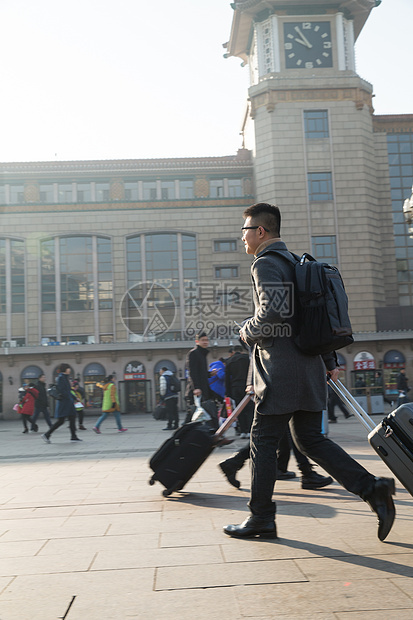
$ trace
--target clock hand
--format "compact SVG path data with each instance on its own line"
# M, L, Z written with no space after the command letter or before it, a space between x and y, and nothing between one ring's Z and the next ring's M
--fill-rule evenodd
M307 43L303 40L298 38L295 38L294 40L299 43L306 47L309 47ZM310 47L312 47L311 44Z
M304 43L301 44L308 46L306 47L312 48L313 46L303 34L298 26L293 27L300 36Z

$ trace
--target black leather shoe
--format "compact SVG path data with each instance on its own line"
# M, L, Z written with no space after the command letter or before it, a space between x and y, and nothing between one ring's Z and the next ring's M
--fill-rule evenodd
M234 469L230 464L225 461L222 462L218 465L226 477L229 483L236 488L240 488L240 481L236 479L236 477L237 469Z
M388 478L376 478L373 491L363 498L369 505L372 511L376 513L378 517L378 537L381 541L385 540L391 529L395 518L395 507L392 497L395 493L395 484L394 479Z
M224 532L231 537L240 538L247 538L256 537L269 538L273 539L277 538L277 531L275 522L273 518L267 520L258 518L254 516L249 516L244 522L239 525L228 525L223 528Z
M289 471L284 471L278 470L277 473L277 480L286 480L295 478L296 476L295 472Z

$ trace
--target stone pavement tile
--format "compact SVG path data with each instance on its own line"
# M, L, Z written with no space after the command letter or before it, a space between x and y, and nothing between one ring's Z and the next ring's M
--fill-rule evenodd
M99 536L94 536L74 538L51 539L46 541L41 541L42 547L38 554L39 556L48 555L58 555L72 552L73 549L78 548L84 551L88 551L95 554L100 551L111 553L113 557L118 553L131 552L138 553L146 549L158 549L159 533L144 533L139 535Z
M343 580L347 582L351 582L356 580L381 579L390 578L399 576L406 577L413 577L413 558L412 554L390 554L388 553L384 555L374 556L347 556L331 558L319 558L297 559L296 563L309 581L318 581Z
M62 555L26 557L9 557L5 559L0 558L0 575L4 576L17 575L45 574L60 573L71 571L77 572L80 571L87 571L91 565L94 557L93 553L86 551L86 552L76 549L69 553Z
M111 523L107 535L132 534L139 534L143 532L147 532L151 533L160 531L161 527L161 512L149 512L151 513L131 514L119 514L109 515Z
M168 548L134 549L122 550L118 549L110 551L99 551L91 567L91 570L98 570L153 567L154 568L169 566L188 566L193 565L196 571L199 564L222 564L223 560L219 546L200 547Z
M136 502L132 501L121 503L114 503L106 502L97 504L85 505L81 505L73 509L73 516L84 515L114 514L119 513L121 514L126 513L160 512L163 507L162 500L149 502Z
M71 521L65 523L60 526L49 526L44 524L40 518L38 524L34 524L30 527L23 528L18 526L25 524L25 521L16 523L13 528L10 527L1 537L1 541L13 541L50 539L55 538L66 538L86 536L104 536L110 526L110 522L106 523L93 523L92 521L88 524L77 524Z
M68 615L71 620L72 608L74 612L76 601L82 599L86 603L82 610L83 616L75 617L90 620L99 620L103 618L124 620L127 616L122 615L129 597L133 603L133 608L146 596L153 593L154 569L139 570L79 572L44 575L32 575L17 577L5 588L0 596L0 620L55 620L63 618L74 596L76 597ZM110 607L110 600L115 601L115 607L111 608L112 615L105 615L105 606ZM89 610L85 615L85 605ZM97 613L93 612L96 604ZM152 620L157 616L153 615Z
M222 532L217 530L205 531L196 528L196 531L183 531L183 530L175 532L162 532L160 536L160 548L175 547L193 547L213 545L220 545L223 541L223 536Z
M305 581L306 579L294 562L289 560L277 560L275 561L266 561L229 563L214 565L204 565L164 568L158 568L156 572L155 590L159 590L232 586L243 584L270 584Z
M393 584L397 585L400 589L402 591L407 595L413 600L413 581L410 577L409 579L405 578L392 578L391 580ZM413 618L413 613L412 616Z
M200 590L168 591L158 592L139 596L114 594L110 597L95 598L92 605L90 598L82 595L76 598L69 615L70 620L125 620L169 620L173 619L188 620L223 620L240 620L244 617L239 607L233 588L217 588Z
M28 556L31 557L37 555L40 550L44 546L45 542L44 540L29 541L15 542L2 542L2 539L0 537L0 558L9 558L16 557L16 558Z
M380 612L374 611L360 611L360 610L353 612L340 612L333 616L339 620L376 620L380 617L380 620L401 620L411 620L413 616L412 608L404 609L398 608L387 610L380 610Z
M334 545L329 546L325 544L326 536L320 534L317 538L306 530L305 533L305 539L301 540L297 538L297 532L295 532L295 539L289 539L281 537L274 541L256 538L248 540L240 540L232 539L226 536L221 545L222 553L225 561L229 562L286 559L290 559L323 557L350 556L354 555L353 551L342 541L334 539Z
M236 596L241 610L246 619L250 617L266 619L271 618L276 610L280 610L284 617L290 620L298 620L307 617L317 620L320 613L337 613L345 611L371 610L376 612L376 618L382 619L382 610L405 609L413 608L413 601L388 579L357 580L347 584L335 581L317 582L290 583L286 586L281 584L251 586L247 588L236 587ZM396 613L392 620L398 617Z

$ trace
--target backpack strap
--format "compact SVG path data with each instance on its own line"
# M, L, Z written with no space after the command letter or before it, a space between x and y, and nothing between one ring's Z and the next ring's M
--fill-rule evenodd
M290 263L294 265L295 266L296 265L304 259L305 261L304 257L309 256L311 256L307 254L303 254L303 256L301 257L293 253L288 250L275 249L271 249L268 253L276 254L282 257ZM313 258L311 257L313 261L314 259Z

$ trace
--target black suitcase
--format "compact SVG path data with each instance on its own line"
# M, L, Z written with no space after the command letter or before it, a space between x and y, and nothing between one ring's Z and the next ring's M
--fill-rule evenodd
M330 385L346 405L356 416L369 432L368 439L370 444L401 483L413 497L413 403L404 404L388 415L377 425L340 381L335 382L329 381Z
M248 394L214 434L209 425L202 422L190 422L177 429L174 434L163 443L150 459L149 466L154 472L148 483L152 485L158 480L165 488L162 494L166 497L177 491L181 490L203 463L218 443L225 432L237 418L239 414L250 400L250 396Z

